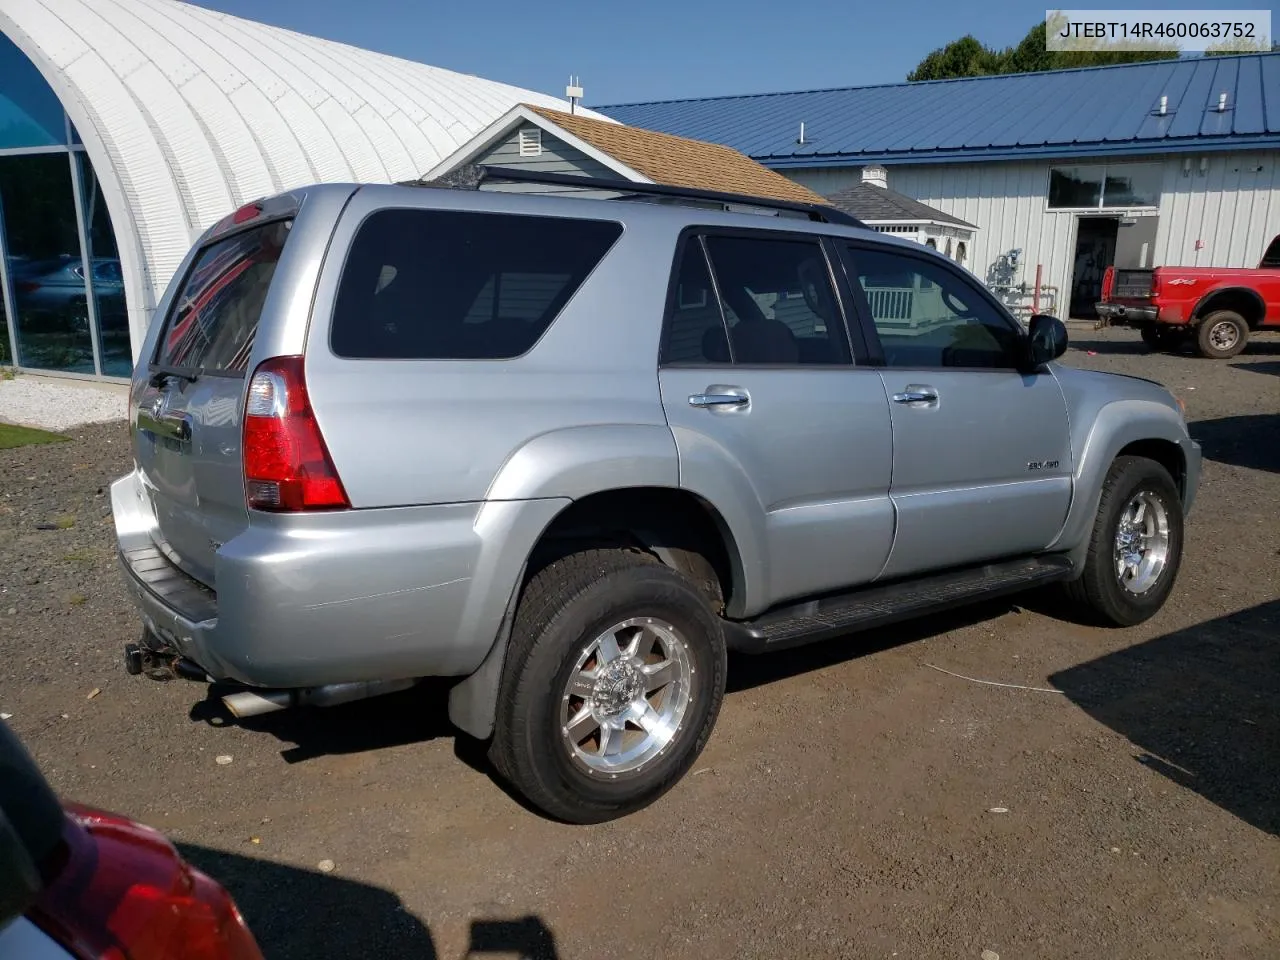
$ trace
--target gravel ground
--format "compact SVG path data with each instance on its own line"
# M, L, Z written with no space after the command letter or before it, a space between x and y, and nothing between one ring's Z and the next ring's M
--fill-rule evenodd
M1181 395L1208 456L1179 584L1168 606L1151 622L1125 632L1085 628L1055 617L1050 600L1032 596L773 657L731 661L731 690L708 748L692 774L657 805L623 821L584 829L553 824L528 811L494 784L473 744L448 732L438 691L426 690L329 711L297 712L231 725L193 683L160 684L124 675L119 650L137 631L113 566L105 486L130 460L122 424L74 430L75 442L0 452L0 705L61 794L124 812L166 830L189 856L231 887L270 957L714 957L805 957L1022 958L1274 958L1280 955L1280 716L1280 517L1280 341L1264 341L1229 363L1147 353L1130 332L1084 330L1066 363L1157 378ZM964 677L1059 690L1060 694L972 683Z
M90 424L108 423L125 419L127 415L127 387L123 385L83 382L66 379L36 377L22 375L9 380L0 378L0 422L8 422L53 431L63 431Z

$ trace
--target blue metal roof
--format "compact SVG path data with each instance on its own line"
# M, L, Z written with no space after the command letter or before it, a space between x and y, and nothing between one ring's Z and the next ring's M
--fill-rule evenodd
M1280 53L1194 58L1071 70L849 88L602 106L595 109L629 125L728 145L770 166L789 167L894 162L940 162L981 159L1058 158L1280 146ZM1221 92L1227 94L1226 111L1216 110ZM1159 115L1160 96L1168 96L1166 114ZM805 144L797 143L801 121L805 126Z

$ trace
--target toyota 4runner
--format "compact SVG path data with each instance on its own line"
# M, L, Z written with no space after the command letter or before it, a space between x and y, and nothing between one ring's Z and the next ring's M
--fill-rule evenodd
M447 676L452 722L489 745L493 766L539 809L570 822L604 821L651 803L686 772L709 738L726 686L726 651L768 652L1055 581L1098 619L1130 626L1158 611L1174 584L1201 463L1176 399L1155 382L1059 367L1066 328L1040 315L1025 330L969 273L930 249L866 229L833 209L732 198L757 212L727 212L723 196L617 183L599 199L401 185L320 185L248 205L205 232L179 268L143 346L130 397L135 468L111 487L120 558L145 629L127 652L130 669L228 683L225 703L239 717L306 704L327 706Z

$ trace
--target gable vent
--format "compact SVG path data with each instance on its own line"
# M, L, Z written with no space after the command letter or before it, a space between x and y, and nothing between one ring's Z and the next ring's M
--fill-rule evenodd
M536 157L542 155L541 128L522 129L519 133L519 155L523 157Z

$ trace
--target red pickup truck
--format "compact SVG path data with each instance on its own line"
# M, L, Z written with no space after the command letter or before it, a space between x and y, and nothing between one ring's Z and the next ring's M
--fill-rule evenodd
M1201 356L1220 359L1234 356L1244 349L1252 332L1267 329L1280 329L1280 235L1273 239L1256 269L1236 268L1157 267L1153 269L1108 268L1104 276L1101 301L1095 306L1102 321L1136 327L1152 349L1173 348L1187 339L1193 339Z

